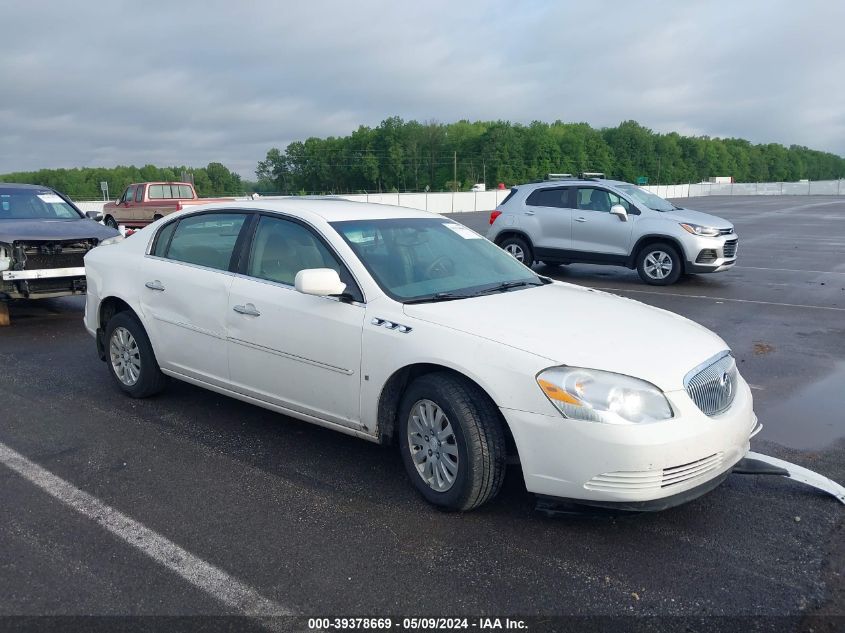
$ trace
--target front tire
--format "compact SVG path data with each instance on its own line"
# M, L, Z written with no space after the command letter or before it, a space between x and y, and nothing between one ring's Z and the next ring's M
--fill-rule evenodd
M107 226L114 229L118 230L119 228L118 224L114 217L110 216L107 216L104 223Z
M148 337L140 321L131 313L124 311L116 314L110 319L106 327L106 361L111 375L119 388L132 398L145 398L159 393L166 387L167 377L161 372Z
M641 249L637 257L637 270L640 277L645 283L652 285L669 285L675 283L680 277L683 272L683 263L676 247L668 243L653 243Z
M473 509L487 502L498 493L504 478L506 462L506 451L504 435L498 412L492 401L471 382L446 372L424 375L413 382L404 394L399 413L399 442L403 463L414 486L427 501L444 509L465 511Z
M531 267L534 261L531 247L526 240L518 236L509 236L499 243L500 247L526 266Z

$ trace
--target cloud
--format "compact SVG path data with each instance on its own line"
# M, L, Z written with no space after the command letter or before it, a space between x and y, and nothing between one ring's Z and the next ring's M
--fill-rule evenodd
M840 50L837 27L845 17L845 5L823 2L596 2L355 2L284 3L267 1L173 3L165 1L64 3L57 0L16 3L4 8L4 36L0 45L0 143L0 172L48 167L154 163L200 165L219 160L249 178L267 150L305 137L348 134L360 124L374 125L391 115L422 120L493 119L586 121L595 126L609 126L630 118L659 131L744 137L756 142L781 142L845 153L845 56Z

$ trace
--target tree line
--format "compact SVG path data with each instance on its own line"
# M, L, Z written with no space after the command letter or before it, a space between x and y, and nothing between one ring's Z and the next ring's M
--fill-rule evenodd
M110 197L114 199L120 196L126 187L132 183L152 181L179 181L186 179L193 182L198 195L205 197L229 195L244 195L246 188L239 174L233 172L219 162L211 162L206 167L194 168L182 166L178 167L157 167L153 165L146 165L142 167L128 166L118 166L111 168L42 169L37 171L12 173L0 175L0 182L9 182L44 185L57 190L76 200L94 200L102 198L100 183L107 182Z
M511 185L544 177L550 173L604 172L609 177L634 182L639 177L647 177L650 184L676 184L702 181L712 176L733 176L737 182L757 182L836 179L845 175L845 158L794 144L788 148L778 144L753 144L743 139L682 136L676 133L658 134L634 121L625 121L618 126L596 129L585 123L539 122L523 125L502 121L444 123L408 121L393 116L374 128L362 126L348 136L309 139L290 143L285 149L271 148L257 170L257 191L345 193L360 191L442 191L467 189L476 183Z
M713 176L733 176L736 182L765 182L836 179L845 176L845 158L799 145L753 144L744 139L682 136L676 133L657 133L631 120L617 126L597 129L586 123L536 122L525 125L503 121L450 123L407 121L392 116L375 127L361 126L348 136L307 139L290 143L282 150L273 147L257 165L255 181L245 180L217 161L204 167L119 166L112 168L46 169L0 175L0 181L44 184L79 200L101 198L100 181L108 182L111 198L116 198L130 182L182 179L190 174L200 196L242 195L248 193L333 193L465 190L482 181L490 188L502 182L507 186L545 177L549 173L603 172L609 177L632 182L645 176L651 185L699 182Z

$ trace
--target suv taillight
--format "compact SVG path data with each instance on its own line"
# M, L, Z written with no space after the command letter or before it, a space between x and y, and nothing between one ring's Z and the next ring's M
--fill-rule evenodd
M493 210L490 215L490 216L489 222L491 226L495 221L502 213L503 212L497 209L498 210Z

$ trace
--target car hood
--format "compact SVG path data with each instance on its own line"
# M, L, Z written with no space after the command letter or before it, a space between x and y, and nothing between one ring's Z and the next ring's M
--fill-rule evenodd
M116 230L93 221L84 219L74 220L62 220L40 219L38 220L0 220L0 242L8 244L17 241L62 240L78 240L95 238L101 241L119 234Z
M404 305L406 316L482 337L548 359L550 365L568 365L609 371L644 379L666 391L683 390L683 379L689 371L728 347L720 337L703 327L679 315L626 298L565 283L557 282L549 285L474 298L435 303Z
M684 222L696 224L704 226L722 229L733 228L733 225L728 221L717 216L685 208L681 208L672 211L662 212L661 216L674 219L680 222Z

